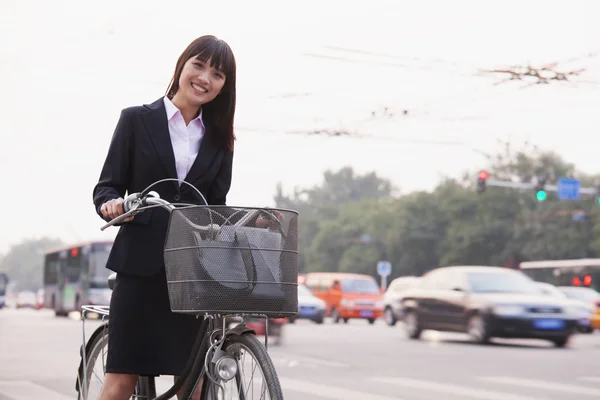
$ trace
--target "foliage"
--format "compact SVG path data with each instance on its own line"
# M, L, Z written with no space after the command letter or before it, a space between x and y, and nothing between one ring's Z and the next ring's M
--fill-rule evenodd
M0 271L6 272L10 279L10 283L15 285L15 290L36 290L42 286L43 278L43 264L44 252L52 248L58 247L62 245L61 241L57 239L43 237L39 239L28 239L11 247L0 263Z
M286 196L279 185L275 199L278 207L294 209L300 211L300 271L344 271L370 274L376 277L376 262L387 258L393 265L391 278L406 275L419 275L433 268L446 265L497 265L515 268L523 260L556 259L594 257L600 253L600 239L596 239L600 230L600 209L595 196L587 196L576 202L559 201L554 193L549 193L547 201L537 201L533 190L490 187L481 195L475 189L477 171L470 171L461 181L446 179L431 192L420 192L399 196L392 195L394 189L391 183L373 173L362 175L355 174L350 166L337 172L327 171L322 184L308 189L296 189L292 195ZM598 181L598 177L578 173L575 166L565 161L557 154L527 147L518 150L506 145L496 156L490 157L488 169L491 179L519 182L530 182L537 176L547 176L547 184L555 184L559 177L576 177L582 180L582 186L594 186ZM583 212L586 217L580 221L573 220L573 215Z

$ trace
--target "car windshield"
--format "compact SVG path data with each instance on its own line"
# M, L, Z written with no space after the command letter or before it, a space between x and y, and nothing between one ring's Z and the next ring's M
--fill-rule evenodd
M508 272L470 272L467 274L472 291L476 293L515 293L540 294L539 289L530 278L516 273Z
M374 280L364 279L343 279L342 282L342 287L344 292L349 293L372 294L380 293L379 287L377 285Z
M298 287L298 296L313 296L311 291L304 285L303 284L299 284Z
M592 289L586 288L574 288L562 287L561 289L564 294L568 297L574 299L581 300L587 302L591 302L600 299L600 293Z

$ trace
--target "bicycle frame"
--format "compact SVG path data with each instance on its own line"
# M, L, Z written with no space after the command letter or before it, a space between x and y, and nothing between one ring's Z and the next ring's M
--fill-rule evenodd
M183 389L184 393L190 395L195 389L202 378L212 380L208 375L213 373L205 368L209 366L207 357L214 346L223 342L222 338L226 338L232 335L238 335L257 334L254 330L246 326L246 315L228 315L224 316L214 315L205 315L204 318L207 322L205 334L198 338L190 357L186 369L177 382L166 392L157 396L154 377L140 377L139 380L146 379L148 390L148 399L159 400L167 399L176 395L179 390ZM102 334L110 321L109 306L82 306L82 326L83 344L81 348L81 359L76 389L82 389L86 400L88 391L87 380L83 372L87 370L87 356L90 349L88 347L98 335ZM103 324L94 331L87 342L86 340L86 327L85 322L87 313L101 314ZM243 320L231 329L227 327L229 318L239 318ZM268 333L265 331L265 348L268 348ZM215 390L219 383L214 382L208 390ZM217 333L221 335L215 343L211 343ZM266 324L268 329L268 317L264 315ZM258 315L252 315L255 319ZM238 376L241 371L237 371Z

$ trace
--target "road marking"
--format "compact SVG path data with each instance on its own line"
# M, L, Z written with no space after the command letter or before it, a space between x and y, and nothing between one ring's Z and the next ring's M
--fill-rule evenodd
M300 357L299 360L302 361L306 361L321 365L326 366L341 368L346 368L351 367L347 364L334 361L329 361L316 358L306 357Z
M580 377L576 379L580 381L581 381L597 383L600 383L600 377Z
M485 400L544 400L541 398L495 391L491 391L477 388L472 388L464 385L444 384L431 381L419 380L408 378L371 378L371 380L378 382L428 391L460 396Z
M273 357L272 361L277 364L279 363L284 364L289 367L302 366L302 365L311 366L321 366L339 368L348 368L351 366L349 364L341 363L340 362L324 360L316 358L308 357Z
M0 381L0 394L19 400L34 400L38 399L51 400L72 400L74 396L67 396L31 382L25 381Z
M594 396L600 396L600 390L592 388L588 388L574 385L563 384L538 380L534 380L512 377L482 377L481 379L486 381L511 385L534 388L543 389L551 391L558 391L567 392L571 394L576 394Z
M279 380L283 389L306 394L334 400L362 400L366 399L373 400L403 400L399 397L392 397L379 395L326 385L318 384L307 381L303 381L279 377Z

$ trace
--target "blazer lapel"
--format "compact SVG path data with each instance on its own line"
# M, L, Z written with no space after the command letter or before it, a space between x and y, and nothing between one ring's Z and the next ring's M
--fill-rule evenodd
M170 137L166 112L163 97L149 105L144 106L150 110L141 115L147 131L163 165L167 177L176 179L177 175L175 163L174 153ZM173 184L178 188L179 186L177 182L173 181Z
M196 181L202 178L205 174L209 172L210 167L219 149L218 147L212 138L212 131L209 126L206 126L205 133L202 139L198 154L194 162L185 179L188 182L193 184ZM186 190L190 189L188 186Z

